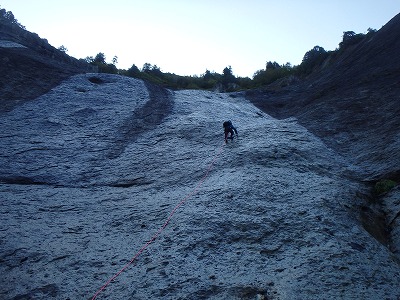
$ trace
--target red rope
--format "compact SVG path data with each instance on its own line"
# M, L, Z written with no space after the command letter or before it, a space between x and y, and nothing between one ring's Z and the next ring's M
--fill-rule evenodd
M157 232L153 236L132 258L125 266L114 275L96 292L92 298L92 300L95 300L100 293L115 279L132 264L145 249L157 238L166 227L179 207L180 207L190 198L197 193L198 190L201 186L207 177L217 159L222 152L223 146L226 144L222 144L218 151L214 156L212 160L208 166L204 175L199 182L195 188L179 203L175 207L172 211L167 219Z

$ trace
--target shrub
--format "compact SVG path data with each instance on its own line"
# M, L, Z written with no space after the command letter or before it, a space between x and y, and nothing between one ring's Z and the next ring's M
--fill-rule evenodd
M373 189L373 193L376 195L384 195L397 185L397 184L395 181L387 179L381 179L383 180L379 180L375 185Z

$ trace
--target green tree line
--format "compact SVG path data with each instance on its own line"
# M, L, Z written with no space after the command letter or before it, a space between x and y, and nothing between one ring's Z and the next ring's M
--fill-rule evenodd
M104 54L100 52L94 57L86 57L87 62L98 67L99 72L118 74L131 77L147 80L171 89L193 89L216 90L227 92L256 88L268 85L276 81L290 76L294 76L298 78L303 78L320 68L329 57L334 57L342 52L374 34L376 30L369 28L367 34L357 33L350 31L343 32L343 40L339 43L339 47L333 51L327 51L322 47L316 46L305 53L301 63L297 66L293 66L289 63L281 65L275 61L267 61L264 69L257 70L254 74L252 78L246 77L236 77L233 73L232 67L228 66L222 70L222 73L218 73L207 70L202 75L184 76L162 72L160 67L146 62L140 70L134 63L129 69L118 69L115 65L118 57L114 57L112 63L107 63Z
M232 67L228 66L223 69L221 74L207 70L202 75L184 76L162 72L161 68L146 62L140 70L134 63L128 70L116 68L118 57L114 56L111 62L107 62L104 53L100 52L94 57L90 56L83 59L89 64L95 66L99 72L103 73L120 74L126 76L142 79L173 89L193 89L216 90L228 92L261 87L268 85L276 81L290 76L294 76L298 78L303 78L322 67L328 58L334 58L342 52L376 33L376 30L369 28L366 35L361 33L357 34L352 31L347 31L343 33L343 38L336 50L332 51L326 51L323 47L317 46L306 52L300 64L294 67L289 63L281 65L277 62L267 61L264 69L257 70L254 74L252 78L246 77L236 77L233 73ZM11 11L7 11L0 7L0 22L26 29L18 21ZM62 46L58 49L63 52L67 51L66 46Z

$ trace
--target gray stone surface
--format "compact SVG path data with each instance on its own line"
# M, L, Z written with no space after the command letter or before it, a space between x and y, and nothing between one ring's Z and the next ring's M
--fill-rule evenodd
M90 299L115 274L124 267L163 225L177 204L190 195L184 204L178 208L166 228L142 254L98 295L97 299L397 299L400 295L400 260L365 230L354 211L358 204L356 194L366 187L351 179L360 171L293 119L277 120L262 112L241 96L200 91L168 92L134 79L108 75L88 74L75 76L34 101L27 102L0 116L0 195L1 233L0 254L0 299ZM222 122L230 118L239 130L239 138L223 145ZM206 173L214 158L213 168Z
M11 41L4 40L0 40L0 47L3 48L26 48L26 47L18 43Z
M387 222L389 226L390 231L391 245L391 251L400 257L400 187L398 186L392 190L386 195L383 198L384 209L386 213L387 218Z

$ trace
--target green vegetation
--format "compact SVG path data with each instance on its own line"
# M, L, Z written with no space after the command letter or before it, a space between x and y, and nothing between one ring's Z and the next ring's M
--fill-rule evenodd
M373 189L373 194L377 195L378 196L386 194L388 192L396 186L397 186L397 183L395 181L388 179L381 179L383 180L379 180L375 185Z
M98 72L102 73L106 73L115 74L119 73L117 68L115 65L117 60L116 56L114 57L113 62L114 63L106 63L106 58L104 54L105 53L99 52L94 58L92 57L86 57L85 60L88 63L97 67L98 68Z
M343 32L343 41L339 44L339 48L333 51L326 51L323 47L317 46L306 52L300 65L293 66L289 63L282 65L276 62L268 61L264 69L259 70L255 72L252 79L248 77L235 77L231 65L224 68L221 74L207 70L202 75L186 76L182 76L171 73L163 73L159 67L146 62L140 70L134 63L128 70L120 70L116 68L114 59L112 64L105 62L105 58L103 53L98 53L95 58L91 57L86 58L87 62L98 67L99 72L113 73L141 79L147 80L171 89L193 89L216 90L227 92L237 91L266 86L278 80L285 78L304 78L329 63L331 59L337 56L347 49L356 45L376 32L376 30L369 28L367 34L357 34L352 31Z
M25 29L25 26L21 25L15 17L11 11L8 11L0 7L0 23L4 23L12 25L15 25L23 29Z
M277 80L285 77L290 75L294 75L296 69L292 67L290 63L281 66L277 62L273 62L269 61L268 63L267 61L266 67L264 70L260 70L256 71L253 77L253 86L255 87L264 86L272 83Z
M339 48L333 51L326 51L323 47L317 46L306 52L300 65L292 66L289 62L283 65L270 61L266 62L265 68L255 72L252 79L248 77L235 77L231 66L228 66L222 70L222 74L206 70L204 74L191 76L182 76L171 73L165 73L156 65L145 63L141 70L134 64L127 70L119 69L116 66L119 57L114 56L111 63L107 63L104 53L100 52L94 57L87 57L83 60L89 64L95 66L98 72L116 74L147 80L156 84L172 89L193 89L216 90L223 92L229 92L257 88L268 85L284 78L289 78L291 82L296 82L291 79L304 78L328 64L344 51L349 48L353 47L370 36L376 33L376 30L369 28L367 34L357 34L352 31L347 31L343 33L343 40L339 44ZM12 12L0 8L0 23L19 27L25 29L17 20L14 16ZM67 48L63 45L58 49L62 52L67 53Z

